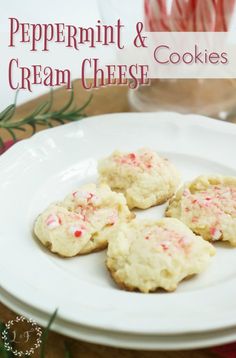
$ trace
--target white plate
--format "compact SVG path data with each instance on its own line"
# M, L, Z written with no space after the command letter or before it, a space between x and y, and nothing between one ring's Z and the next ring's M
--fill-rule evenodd
M82 183L96 180L96 159L106 156L116 148L123 150L133 150L140 147L148 146L169 157L178 167L182 173L184 180L193 178L199 174L218 173L229 175L236 175L234 154L236 150L236 126L199 116L185 116L173 113L151 113L147 114L135 113L98 116L75 123L41 132L30 139L19 143L0 158L0 219L0 240L2 251L0 266L1 274L0 283L5 290L27 304L49 314L58 306L60 318L74 323L117 332L127 332L137 334L177 334L227 328L236 325L236 250L227 246L217 245L217 254L206 272L181 284L175 293L157 293L151 294L131 293L119 290L111 280L104 266L105 252L69 259L61 259L43 249L32 237L31 231L34 219L51 201L59 199ZM164 205L141 213L140 215L162 217L164 210Z
M88 342L115 347L140 350L181 350L192 349L207 348L229 343L236 341L236 328L195 334L175 335L138 335L126 333L121 333L92 328L76 324L60 319L56 319L51 329L59 333L70 337ZM34 319L37 323L43 326L46 326L49 320L50 316L26 305L15 298L2 289L0 289L0 300L10 308L19 314L23 315L26 317Z

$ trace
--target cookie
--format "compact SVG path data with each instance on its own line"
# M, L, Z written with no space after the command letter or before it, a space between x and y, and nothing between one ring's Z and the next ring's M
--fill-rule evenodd
M116 151L110 156L100 161L98 165L99 177L100 182L109 185L111 189L124 194L130 209L135 208L145 209L157 205L162 204L172 197L176 190L180 181L178 172L172 164L165 158L160 157L156 152L148 149L141 149L136 152L128 153L124 153Z
M85 246L89 241L91 236L90 231L90 227L82 219L80 215L76 215L75 213L70 211L65 207L55 204L51 204L37 219L34 228L34 232L36 236L41 242L41 243L51 251L60 255L64 257L71 257L76 255L82 251Z
M212 245L193 233L190 229L177 219L164 218L160 220L145 219L141 220L136 219L128 223L122 223L113 230L108 245L106 265L116 283L123 289L132 291L137 290L146 293L154 291L160 288L170 291L175 290L180 282L187 277L200 273L205 270L210 261L210 257L215 254L215 250Z
M35 235L41 242L53 252L65 257L71 257L80 254L86 254L106 248L109 235L112 227L122 221L130 220L133 216L126 205L126 201L123 195L111 191L108 186L102 185L89 184L82 187L67 196L63 201L58 204L51 204L37 219L34 228Z
M166 211L166 216L180 219L183 222L194 232L200 235L206 240L215 242L218 241L228 241L232 246L236 246L236 177L216 176L200 176L192 182L185 185L179 190L170 202L169 206Z

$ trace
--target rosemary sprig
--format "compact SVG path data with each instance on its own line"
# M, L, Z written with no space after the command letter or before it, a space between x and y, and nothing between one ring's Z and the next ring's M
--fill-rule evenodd
M45 355L46 345L47 341L51 326L53 323L57 315L58 309L56 309L50 318L49 322L48 322L47 326L44 331L42 337L42 342L40 350L40 358L44 358L47 356Z
M0 114L0 150L4 145L3 139L1 136L1 130L4 130L8 132L14 142L18 141L16 131L26 131L26 126L30 126L32 130L32 134L35 134L37 125L45 125L48 127L53 127L54 122L61 124L65 124L67 122L73 122L86 117L83 111L89 104L92 98L91 95L88 99L81 107L77 108L73 105L74 101L74 91L72 88L69 99L65 105L60 109L56 111L52 111L53 101L53 91L51 91L49 101L45 102L41 104L31 113L24 118L22 118L16 121L11 121L15 113L16 109L16 103L17 95L14 103L10 105L4 110Z
M66 341L64 344L65 353L64 354L64 358L72 358L72 355L69 347Z

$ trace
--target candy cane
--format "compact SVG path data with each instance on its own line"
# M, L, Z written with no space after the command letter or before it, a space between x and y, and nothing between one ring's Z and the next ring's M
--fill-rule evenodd
M230 26L230 22L234 11L235 9L236 1L234 0L223 0L223 11L224 15L225 31L228 31Z
M204 1L198 0L195 11L196 26L195 31L228 31L230 25L230 21L235 7L235 0L208 0Z
M186 0L173 0L171 10L171 17L170 15L171 21L170 19L171 26L171 30L174 31L186 31L187 29L186 7Z
M156 17L153 11L153 7L150 0L145 0L145 7L146 21L145 23L147 30L152 31L163 31L163 29L159 22L159 18L162 16L159 14Z
M195 11L196 25L196 30L194 31L214 31L215 29L216 11L216 7L215 0L208 0L204 2L198 0Z
M166 6L166 0L145 0L145 14L147 15L148 19L146 22L148 29L152 31L170 31L170 29L168 25L168 18Z
M160 28L160 30L163 29L163 31L170 31L170 28L168 22L169 18L167 12L166 4L166 0L152 0L153 4L153 10L155 15L159 16Z
M151 19L151 15L150 2L149 0L145 0L144 4L145 18L145 26L146 30L152 31L156 31L155 30L152 25Z
M219 32L223 31L227 31L226 24L224 16L224 12L223 3L224 0L217 0L216 5L216 18L215 27L215 31Z
M203 30L206 31L213 32L214 30L216 19L216 0L208 0L210 1L206 2L207 7L206 12L206 28Z
M187 31L196 31L197 26L196 23L196 14L197 0L189 0L186 5L186 15L188 20L188 24Z
M145 0L145 9L146 19L145 19L147 27L150 31L228 31L230 25L230 21L236 4L236 0L172 0L170 15L167 12L166 4L167 0Z

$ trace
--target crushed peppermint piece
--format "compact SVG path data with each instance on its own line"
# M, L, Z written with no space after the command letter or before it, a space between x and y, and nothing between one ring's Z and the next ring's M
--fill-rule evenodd
M187 196L191 193L190 192L186 187L183 192L183 196Z
M163 243L162 242L161 247L162 247L164 251L168 250L169 247L165 244Z
M154 229L148 229L144 231L143 236L144 240L151 240L152 242L156 242L157 246L161 248L162 248L162 250L168 254L170 251L173 252L181 250L187 255L192 242L192 238L165 227L157 227Z
M91 193L84 191L85 192L80 192L79 194L81 198L88 200L90 197L91 199Z
M115 157L114 159L117 163L122 164L128 165L143 171L153 168L154 166L159 167L165 163L165 160L161 158L157 158L151 153L145 151L145 152L138 153L134 153L134 152Z
M98 198L95 194L91 192L85 191L79 190L81 191L76 191L72 193L73 198L75 199L84 201L84 204L88 203L89 204L95 204L97 202Z
M222 235L222 232L218 229L214 227L213 226L210 230L211 237L213 241L216 241L220 239Z
M47 217L46 221L46 225L47 225L49 229L54 229L60 226L61 224L61 219L55 214L51 214Z
M86 221L86 217L83 213L83 212L79 213L76 213L75 215L75 219L78 220Z

